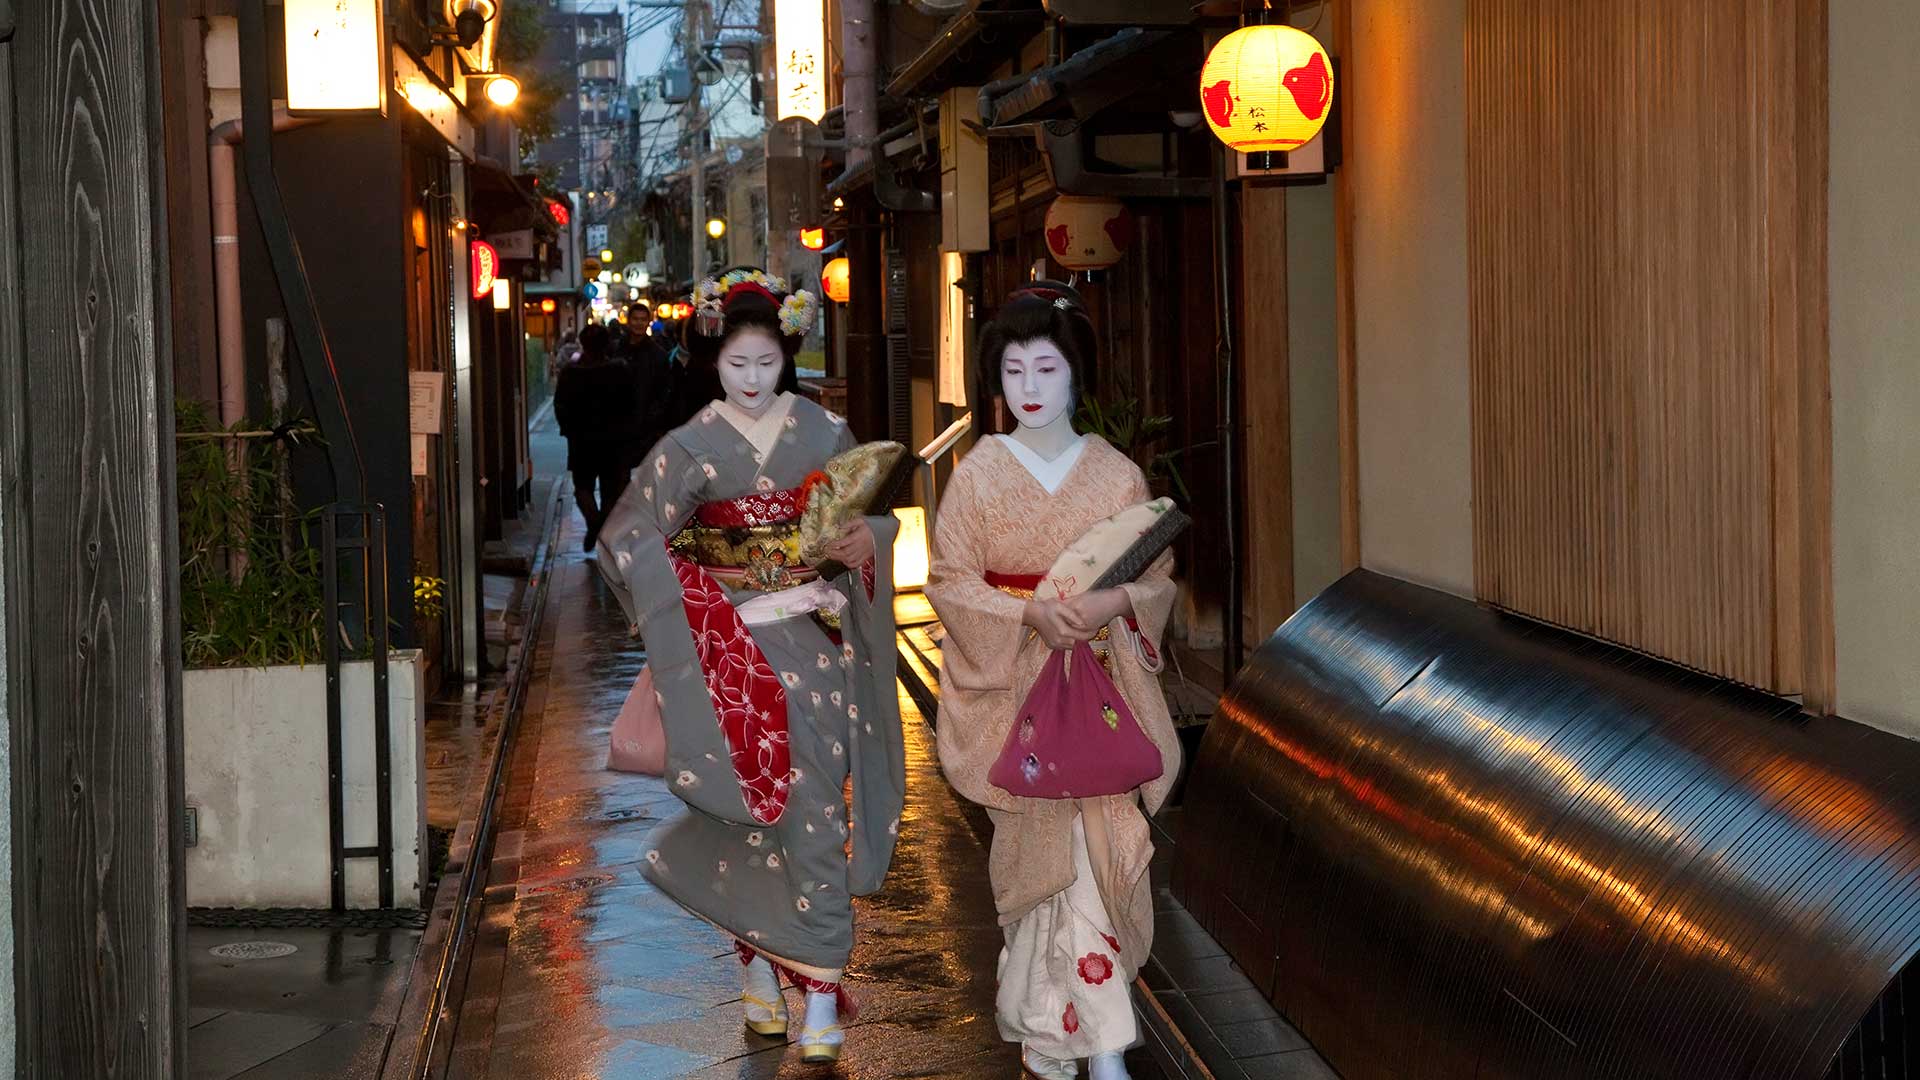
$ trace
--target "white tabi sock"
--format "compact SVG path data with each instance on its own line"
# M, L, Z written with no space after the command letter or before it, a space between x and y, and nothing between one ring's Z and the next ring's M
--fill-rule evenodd
M806 996L806 1008L803 1038L807 1041L825 1044L841 1044L845 1034L838 1028L837 995L830 993L820 993L809 991Z
M1109 1052L1096 1055L1089 1061L1089 1080L1130 1080L1130 1076L1124 1063L1122 1054L1118 1052Z
M781 998L778 974L769 961L762 957L757 957L743 966L743 978L742 987L744 992L765 1001L776 1002Z

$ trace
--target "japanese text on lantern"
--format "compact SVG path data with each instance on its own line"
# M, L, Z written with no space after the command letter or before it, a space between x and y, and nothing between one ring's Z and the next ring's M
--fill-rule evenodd
M826 110L826 69L823 0L775 0L777 119L799 116L818 123Z

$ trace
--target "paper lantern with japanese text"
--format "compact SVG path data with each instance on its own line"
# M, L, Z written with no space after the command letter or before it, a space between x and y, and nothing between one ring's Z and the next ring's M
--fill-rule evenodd
M1117 263L1130 247L1134 236L1134 220L1129 210L1117 199L1063 194L1054 200L1047 211L1044 227L1045 241L1053 260L1068 271L1102 270Z
M828 298L837 303L847 303L850 297L850 261L844 257L838 257L828 262L821 272L822 284Z
M1216 136L1234 150L1245 153L1294 151L1318 135L1329 114L1335 90L1331 60L1314 36L1287 25L1255 25L1241 28L1222 39L1211 51L1202 69L1200 91L1205 118Z

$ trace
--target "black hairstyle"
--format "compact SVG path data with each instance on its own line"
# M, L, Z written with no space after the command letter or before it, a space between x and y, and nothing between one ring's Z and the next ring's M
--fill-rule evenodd
M776 386L778 392L798 393L799 388L796 359L805 335L784 333L780 320L780 306L788 294L777 291L770 296L759 287L743 285L735 287L722 301L723 323L721 332L715 336L701 333L699 311L683 322L683 341L689 357L689 366L697 372L712 372L717 380L717 361L725 343L740 332L751 329L765 330L780 344L784 358L782 372ZM722 277L736 269L754 269L749 267L735 267L720 272L715 278Z
M607 328L597 323L590 323L579 333L579 343L585 355L597 359L605 358L611 337Z
M1087 386L1097 355L1097 343L1092 322L1079 295L1070 285L1041 279L1013 292L981 331L977 352L979 367L975 401L990 411L994 400L1002 396L1002 364L1008 346L1044 339L1052 341L1068 364L1075 408L1080 394Z
M643 300L632 302L628 307L627 310L630 320L635 311L644 312L650 319L652 312L651 306Z

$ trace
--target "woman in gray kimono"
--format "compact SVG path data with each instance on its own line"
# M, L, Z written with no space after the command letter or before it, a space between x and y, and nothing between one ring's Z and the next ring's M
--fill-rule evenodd
M596 557L648 648L667 744L665 778L689 810L659 827L645 844L645 876L664 892L735 938L742 964L746 1024L758 1034L783 1037L789 1028L779 977L806 989L806 1009L798 1040L808 1062L836 1061L844 1039L839 1024L851 1004L839 984L853 941L852 897L877 891L889 866L904 798L904 752L894 682L891 550L895 521L883 516L857 522L833 543L828 557L851 570L827 581L800 560L796 523L825 462L856 444L845 421L795 393L794 356L818 302L759 270L735 270L696 291L695 362L715 364L724 394L656 445L609 516ZM852 776L851 809L842 794Z

